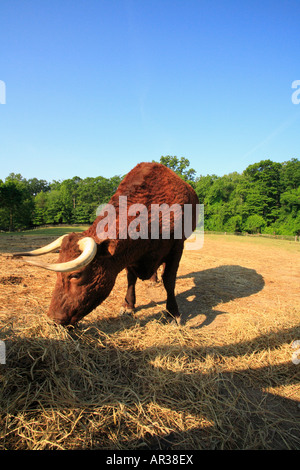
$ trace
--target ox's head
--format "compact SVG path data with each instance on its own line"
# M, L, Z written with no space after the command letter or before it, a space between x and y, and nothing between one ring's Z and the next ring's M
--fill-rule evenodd
M57 264L45 264L39 261L26 261L31 264L49 270L57 272L57 280L53 293L48 315L51 318L57 323L63 325L73 325L90 312L108 296L114 284L116 276L111 261L112 256L107 249L107 241L96 243L94 239L90 237L83 238L78 234L73 233L59 238L52 243L42 248L30 252L20 253L15 253L14 256L37 256L59 250L59 258Z

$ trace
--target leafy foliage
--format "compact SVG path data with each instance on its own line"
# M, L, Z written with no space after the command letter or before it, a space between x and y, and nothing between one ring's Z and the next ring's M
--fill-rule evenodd
M214 175L201 176L196 179L195 189L199 198L200 202L204 204L205 218L205 226L207 230L237 232L246 231L250 233L266 233L284 235L293 235L300 234L300 161L294 158L289 161L282 163L275 163L268 159L252 165L248 166L242 174L234 173L220 177Z
M216 175L196 176L196 171L190 167L190 161L186 158L166 155L160 158L160 162L174 171L194 188L205 211L205 230L234 232L265 233L284 235L300 235L300 161L295 158L282 163L276 163L266 159L247 167L242 174L235 172L221 177ZM27 180L19 174L11 173L3 183L0 179L0 230L21 230L35 226L64 223L71 224L89 224L95 219L98 206L109 201L122 180L121 176L106 178L99 176L82 179L78 176L62 181L49 182L35 178Z
M4 183L0 181L0 229L10 231L48 224L57 224L61 223L76 224L90 224L95 218L96 210L99 205L107 202L116 190L122 178L118 175L108 179L101 177L83 179L76 177L61 182L57 181L50 183L34 178L28 181L21 176L12 174L6 179Z

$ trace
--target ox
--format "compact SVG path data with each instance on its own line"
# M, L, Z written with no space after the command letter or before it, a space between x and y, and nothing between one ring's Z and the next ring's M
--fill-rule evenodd
M153 278L159 266L164 263L164 270L162 278L167 295L166 307L169 319L173 318L179 324L180 316L174 293L176 276L184 245L184 240L196 229L198 198L191 186L184 181L170 169L159 163L140 163L128 173L109 202L107 207L113 207L116 218L114 226L115 237L109 237L107 211L104 210L87 230L81 233L71 233L60 237L49 245L33 251L13 254L14 257L27 256L38 256L60 249L58 262L54 264L45 264L39 261L31 260L27 262L36 266L57 272L57 279L48 313L48 315L55 323L63 325L73 325L93 310L107 298L112 290L118 275L122 270L127 269L127 291L121 313L134 311L136 299L135 292L135 285L138 278L145 280ZM169 214L169 237L163 236L164 217L159 212L159 234L154 237L139 236L131 237L121 236L120 207L120 195L127 200L127 226L135 220L129 209L134 206L148 208L147 224L151 224L151 212L153 205L164 205L180 207L183 212L186 204L192 207L191 226L190 233L183 232L181 237L175 236L176 223L183 226L183 218L179 219L178 213ZM100 223L105 225L105 231L99 232Z

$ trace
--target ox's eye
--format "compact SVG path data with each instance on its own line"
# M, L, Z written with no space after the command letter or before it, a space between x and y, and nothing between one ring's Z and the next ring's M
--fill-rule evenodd
M81 273L73 273L69 276L70 278L71 279L79 279L81 277Z

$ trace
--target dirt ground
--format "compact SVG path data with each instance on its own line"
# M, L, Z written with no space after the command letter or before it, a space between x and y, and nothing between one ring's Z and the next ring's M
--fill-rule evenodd
M176 293L183 324L193 328L209 327L214 329L225 328L232 315L243 315L246 322L253 320L259 322L261 317L280 318L288 317L294 312L300 313L300 243L288 241L232 236L205 235L203 248L198 251L185 250L179 267L176 288ZM21 259L12 259L2 256L0 260L0 286L1 314L16 314L37 307L41 314L47 311L57 274L31 266ZM164 310L166 297L164 288L161 282L154 286L147 282L138 281L136 291L137 296L136 317L153 316ZM1 254L32 249L48 244L53 238L45 236L12 236L0 238L0 250ZM126 291L126 276L124 270L119 276L112 292L106 301L94 311L93 315L117 316ZM57 255L51 254L42 257L44 261L55 262Z
M167 438L174 448L219 448L300 449L300 365L292 362L295 352L293 345L300 337L300 242L251 237L205 235L203 248L198 251L185 250L179 268L176 287L177 300L182 317L180 335L172 326L161 326L160 321L164 316L166 295L162 283L137 282L136 294L137 300L135 317L119 318L119 312L126 290L126 273L120 273L112 292L104 302L80 322L82 337L90 356L89 344L102 335L107 345L102 354L114 370L108 372L108 379L115 380L115 366L120 362L120 372L126 368L126 384L133 398L124 398L124 390L114 384L107 393L102 386L93 394L95 402L86 411L85 406L65 405L65 396L61 405L66 414L54 411L54 404L47 405L52 414L46 417L52 433L47 442L41 441L39 424L40 408L31 420L30 406L36 407L37 391L32 398L33 405L28 405L30 395L28 390L24 404L18 395L13 380L28 380L25 366L13 375L11 388L5 393L17 395L3 437L6 448L56 448L58 429L64 429L61 419L72 409L78 420L78 428L65 429L65 438L61 437L60 444L63 448L74 448L80 442L80 448L132 448L143 444L148 448L161 447ZM0 330L9 331L21 359L33 362L26 366L32 374L37 360L26 352L22 344L29 337L33 347L40 347L39 341L44 341L45 347L41 360L50 352L45 325L39 325L38 319L46 316L57 274L27 264L23 259L10 259L4 254L37 248L52 241L54 237L24 236L0 236ZM27 406L30 424L27 438L20 427L20 416ZM100 438L93 413L101 408L101 419L111 419L107 425L103 425ZM81 425L88 415L91 436L82 443ZM76 377L76 393L91 393L84 387L79 390L77 382L85 370L85 359ZM56 387L57 379L55 374L43 382ZM57 254L51 254L41 257L48 262L55 262ZM49 391L47 399L40 397L41 409L47 409L46 403L51 397ZM70 351L70 362L77 350L73 340L68 343L76 349ZM42 364L40 372L48 376L51 370ZM110 351L114 351L115 365L111 365ZM104 406L110 393L112 397L109 406ZM113 426L117 426L116 434L112 435ZM161 384L162 379L167 381L165 388ZM134 424L134 431L129 426L129 422ZM98 383L94 379L90 386Z

